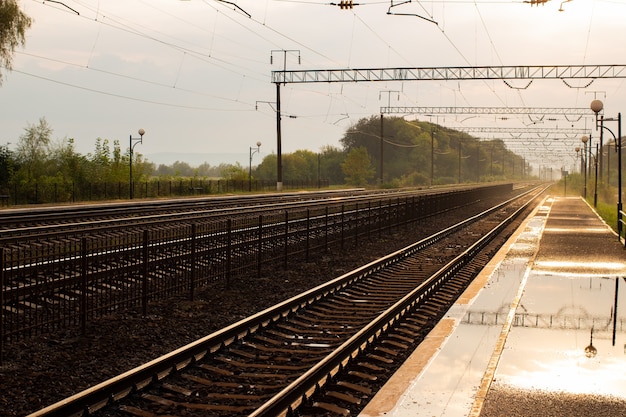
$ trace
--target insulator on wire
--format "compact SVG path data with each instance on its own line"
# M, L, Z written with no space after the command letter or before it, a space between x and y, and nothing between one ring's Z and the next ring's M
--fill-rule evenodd
M340 9L352 9L354 4L353 1L354 0L343 0L339 2Z

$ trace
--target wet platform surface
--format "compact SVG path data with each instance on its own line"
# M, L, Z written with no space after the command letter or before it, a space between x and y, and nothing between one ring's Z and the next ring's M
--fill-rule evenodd
M402 367L361 413L361 417L455 416L626 415L626 279L626 251L616 235L581 198L547 198L547 199L535 210Z

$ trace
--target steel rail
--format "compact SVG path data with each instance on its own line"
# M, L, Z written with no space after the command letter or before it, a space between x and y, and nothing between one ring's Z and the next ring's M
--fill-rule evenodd
M344 202L339 202L334 211L305 218L303 213L298 217L275 221L263 225L264 229L287 228L291 231L288 233L289 245L293 246L304 243L304 239L317 230L323 230L328 226L319 226L313 230L309 229L306 237L300 236L300 232L306 230L309 224L323 221L332 225L342 224L353 219L358 218L359 212L358 208L351 208L347 210L340 210ZM64 264L75 264L79 254L73 254L44 261L38 260L31 264L15 264L4 269L8 271L17 270L25 271L32 269L36 275L42 266L52 266L59 265L56 269L66 271L67 277L60 277L46 282L47 287L63 288L66 283L72 281L71 269L59 267ZM201 241L210 238L216 241L230 233L238 235L246 231L256 232L257 228L249 225L227 231L219 230L208 234L195 236L196 239ZM13 292L28 293L29 288L37 288L38 282L22 283L18 286L8 285L5 291L5 296L12 296ZM172 238L148 244L148 250L161 247L165 247L176 242L187 243L189 238L172 237ZM142 242L135 242L124 248L124 252L131 253L136 252L140 259L143 246ZM120 253L119 249L112 250L108 249L98 252L89 252L85 260L96 259L105 254ZM190 255L185 250L175 255L169 254L172 259L185 259ZM246 246L250 243L245 241L234 245L232 249L236 251L239 245ZM91 233L104 232L115 227L101 229L94 229ZM328 235L333 236L341 232L336 230ZM314 206L324 204L314 202ZM22 271L23 276L29 276ZM249 213L244 211L241 215ZM164 225L171 222L160 223ZM201 248L196 249L201 252ZM142 261L137 259L138 263Z
M212 352L236 342L242 337L250 333L263 328L277 319L285 317L328 295L381 270L399 261L476 220L494 212L515 199L511 199L482 213L441 231L408 247L393 253L274 306L159 358L41 410L30 415L30 417L82 416L87 415L121 398L188 366ZM333 355L333 360L325 361L320 365L315 367L315 376L326 372L336 359ZM275 400L283 407L287 399ZM429 292L424 286L420 286L420 293ZM387 309L386 316L391 314ZM342 350L347 348L344 343ZM373 330L368 326L369 331Z
M293 412L295 404L300 404L313 392L322 388L343 365L348 359L353 357L367 346L381 333L409 311L418 307L447 282L452 279L457 271L470 262L473 257L492 240L509 224L533 202L530 200L500 223L461 254L451 261L384 312L305 373L249 415L249 417L265 417L283 415L287 412ZM401 250L403 257L409 256L418 248L411 247Z
M29 239L50 239L67 236L71 233L85 235L117 229L122 225L126 227L144 227L148 225L165 225L169 223L175 223L197 221L204 221L221 217L234 216L241 217L252 213L277 211L304 206L315 207L328 205L336 208L343 204L353 201L365 202L370 201L378 201L389 197L389 194L373 194L375 195L333 197L331 201L327 200L310 200L294 202L271 202L250 207L220 208L195 210L163 214L138 215L130 215L126 213L125 217L108 219L89 219L82 221L66 223L57 223L45 225L29 226L11 229L1 229L0 244L8 244ZM393 197L415 194L424 195L424 190L394 192ZM22 221L31 223L35 220L27 216ZM102 213L98 216L102 218Z
M140 306L146 315L149 302L173 294L186 294L193 298L194 288L219 279L225 280L228 287L231 277L256 267L259 275L262 265L284 262L296 255L309 257L309 250L328 249L330 244L344 246L344 241L357 243L360 236L369 238L371 229L380 233L422 219L483 197L484 189L459 193L440 193L435 198L398 200L394 199L374 209L378 215L373 215L369 207L358 210L343 210L335 216L313 217L317 224L310 224L309 214L301 210L294 216L269 216L271 228L260 217L239 222L223 221L201 225L194 230L194 223L188 227L116 233L91 239L84 237L67 241L39 242L14 248L5 248L4 281L2 293L5 297L5 336L21 338L26 332L46 332L49 326L60 325L64 327L67 319L84 328L91 314L100 316L111 307L126 306ZM508 192L510 184L494 188ZM64 263L53 261L61 257ZM486 189L491 195L493 186Z
M257 201L261 202L272 199L297 198L298 202L306 199L313 200L319 198L331 198L348 194L356 195L362 193L372 194L373 193L362 188L351 189L298 192L285 192L278 194L228 195L196 197L159 199L124 201L100 202L90 202L86 205L75 205L35 206L24 208L12 208L2 211L2 221L13 218L19 218L23 216L30 218L38 216L43 217L52 215L85 214L101 214L105 209L114 212L128 212L128 210L140 211L153 208L161 209L176 208L181 206L192 206L203 205L207 203L226 203L239 206L243 202L248 203Z
M138 201L137 203L117 202L82 205L42 207L32 207L16 209L3 210L0 219L0 226L3 233L36 230L40 225L32 226L33 223L44 221L48 224L78 225L99 219L105 219L110 216L118 216L122 219L138 219L159 214L168 215L187 215L215 210L233 211L238 210L242 207L259 206L274 204L303 203L336 198L355 197L367 193L359 188L339 191L327 191L311 193L294 193L246 196L228 196L197 198L158 200ZM24 224L27 226L12 231L5 225ZM368 195L381 195L381 193L367 192ZM75 220L78 218L86 219L82 222ZM207 206L212 207L207 210Z

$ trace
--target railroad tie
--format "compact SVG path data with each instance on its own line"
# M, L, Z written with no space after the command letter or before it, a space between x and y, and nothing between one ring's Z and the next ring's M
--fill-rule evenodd
M361 403L360 399L348 394L342 393L335 391L330 391L326 392L327 397L328 396L339 399L346 402L357 405Z
M315 402L312 407L320 408L337 414L345 416L349 416L350 415L350 411L344 408L342 408L333 404L326 403L322 402Z

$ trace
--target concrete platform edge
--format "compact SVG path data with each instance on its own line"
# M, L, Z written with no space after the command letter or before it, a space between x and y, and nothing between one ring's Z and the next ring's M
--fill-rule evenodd
M524 291L525 286L531 271L534 260L538 252L538 248L529 260L522 282L514 299L511 304L508 315L487 368L483 377L470 412L469 417L479 417L485 400L491 385L509 333L518 307ZM551 197L547 196L524 221L521 225L501 249L504 253L499 262L509 253L511 245L516 241L519 236L526 227L531 219L535 216L540 208L545 205L546 200ZM546 226L544 221L543 227Z
M359 415L359 417L377 417L384 416L392 410L403 392L409 389L413 381L419 378L436 356L454 330L451 326L451 319L443 319L425 338L426 343L422 349L421 345L409 358L403 368L407 366L409 370L397 372L370 402ZM506 257L521 234L551 196L546 196L525 219L472 282L456 302L454 306L469 306ZM508 326L504 325L499 337L496 348L492 355L487 369L483 377L472 407L470 415L475 417L479 415L496 370L498 361L505 344L511 321L523 292L523 286L521 286L511 308L507 320ZM532 267L531 261L526 270L524 282ZM532 257L536 256L537 250Z

